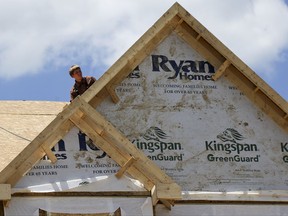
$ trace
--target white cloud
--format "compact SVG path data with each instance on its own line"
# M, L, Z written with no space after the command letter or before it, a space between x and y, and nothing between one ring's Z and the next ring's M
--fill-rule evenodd
M0 41L0 77L8 79L26 74L40 72L48 63L57 66L90 61L90 65L112 64L175 2L171 0L160 1L144 0L109 0L105 1L95 0L66 0L56 1L44 0L40 1L34 0L25 0L21 1L13 0L0 0L0 24L1 28ZM223 0L179 0L178 2L214 34L246 63L259 72L267 74L272 72L273 63L283 58L283 52L288 46L288 23L283 21L288 19L288 9L283 0L243 0L239 1Z

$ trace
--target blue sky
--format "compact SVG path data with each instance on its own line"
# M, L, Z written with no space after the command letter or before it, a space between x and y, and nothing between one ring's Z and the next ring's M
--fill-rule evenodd
M69 92L73 82L68 73L68 68L74 64L80 64L85 75L91 75L99 78L138 38L142 36L175 1L169 0L162 1L142 0L109 0L105 1L95 0L64 0L58 1L44 0L40 1L34 0L25 0L21 1L13 0L0 0L0 25L1 29L0 40L0 100L26 100L69 101ZM223 0L179 0L178 2L239 57L284 98L288 101L288 93L286 85L288 78L288 0L243 0L239 1Z

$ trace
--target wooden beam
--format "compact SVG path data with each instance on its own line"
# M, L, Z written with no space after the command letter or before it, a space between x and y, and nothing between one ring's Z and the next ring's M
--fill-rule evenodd
M193 36L194 32L194 31L187 23L183 22L182 24L177 26L175 30L176 33L182 38L195 50L202 56L211 64L215 67L217 68L221 66L224 61L226 60L217 50L201 37L199 38Z
M156 206L159 200L157 196L157 194L156 185L153 185L155 186L151 189L151 193L152 205L155 206Z
M70 121L66 121L70 118L69 117L77 107L76 106L78 100L77 97L74 101L59 114L57 116L33 141L15 158L14 158L12 162L1 171L0 178L0 183L9 183L13 187L22 176L33 167L37 161L38 161L46 154L41 147L43 144L43 148L51 148L74 126Z
M116 85L123 81L145 58L157 47L160 42L164 40L167 36L171 34L176 26L177 26L180 19L177 15L177 10L173 10L165 13L143 36L139 38L135 44L129 49L125 52L123 56L110 67L98 81L97 85L93 85L81 96L86 102L90 103L93 99L107 84L111 85Z
M43 140L44 144L42 142L43 148L40 146L29 153L29 155L25 156L24 160L20 157L27 154L26 149L26 147L23 152L17 156L22 162L21 164L15 163L11 163L5 168L9 169L10 167L10 171L6 174L7 176L3 175L0 176L1 182L7 183L12 185L13 186L32 168L36 163L46 155L46 152L42 149L50 148L50 149L67 133L68 133L67 127L71 129L74 125L70 121L66 121L60 126L58 128L57 132L55 132L51 134L48 135L50 135L45 141ZM28 148L31 144L27 146Z
M107 86L105 87L110 95L112 100L115 104L119 102L120 100L118 96L115 91L115 87Z
M259 92L259 87L256 87L253 92L256 93L258 90Z
M231 62L227 60L225 60L225 61L219 68L212 77L213 80L216 81L221 77L229 66L230 66Z
M151 178L158 179L159 182L166 183L170 183L175 182L167 175L152 161L141 151L133 144L119 131L104 118L104 117L88 104L84 101L82 101L80 108L85 113L89 116L89 120L94 122L99 127L105 129L105 139L109 140L109 142L114 144L118 148L127 153L135 158L139 158L135 164L137 168L141 169L143 173L152 174ZM128 160L126 158L125 162Z
M0 184L0 200L10 200L11 198L11 192L12 194L11 189L11 185L9 184Z
M127 153L120 151L112 145L110 144L104 139L88 124L83 119L76 117L76 118L73 116L70 118L73 123L79 128L91 139L92 139L93 143L97 143L97 147L104 151L105 152L117 163L121 166L125 166L124 165L129 158L130 157ZM153 184L151 180L147 178L144 174L134 167L129 167L131 168L127 170L127 172L136 179L137 179L144 185L146 189L150 191L154 184Z
M157 198L161 200L161 199L170 200L178 200L182 199L181 192L181 187L175 183L167 184L162 183L158 182L156 186L157 194Z
M229 67L230 72L226 74L228 75L226 77L230 82L235 84L236 87L240 90L253 102L263 111L269 116L281 127L287 132L288 132L288 120L284 118L286 114L278 105L274 103L274 101L270 99L268 95L267 95L261 90L262 91L257 91L257 94L254 94L255 86L248 78L234 67Z
M172 206L170 202L166 200L162 199L160 199L161 202L164 206L170 210L172 209Z
M184 7L178 6L178 13L179 15L189 27L201 34L201 39L205 40L219 52L224 58L229 60L234 63L232 64L247 77L248 77L251 82L256 86L260 86L262 91L276 104L286 113L288 113L287 101L276 92L261 78L250 68L239 58L219 40L210 32L196 19L183 8ZM212 65L217 66L213 64L215 63L209 61Z
M121 178L122 176L126 171L136 160L134 157L131 157L121 168L115 175L117 178Z
M45 148L47 149L45 149L42 147L46 154L50 160L52 164L56 163L57 162L57 158L53 152L49 149Z

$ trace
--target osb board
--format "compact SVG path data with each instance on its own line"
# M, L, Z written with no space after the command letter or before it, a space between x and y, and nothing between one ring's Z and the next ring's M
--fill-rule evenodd
M68 104L64 102L29 101L0 101L0 134L1 138L0 145L1 150L0 153L0 171L1 171L34 139L55 117L58 113L62 111L64 105Z

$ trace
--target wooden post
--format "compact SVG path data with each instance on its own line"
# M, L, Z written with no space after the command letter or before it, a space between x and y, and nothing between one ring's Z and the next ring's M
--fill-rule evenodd
M122 176L125 172L136 160L134 157L131 157L121 168L115 175L118 179L122 177Z

